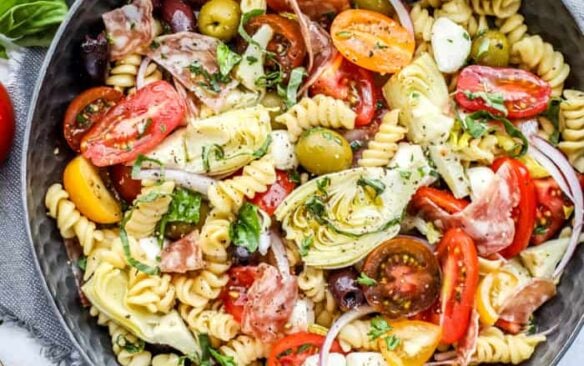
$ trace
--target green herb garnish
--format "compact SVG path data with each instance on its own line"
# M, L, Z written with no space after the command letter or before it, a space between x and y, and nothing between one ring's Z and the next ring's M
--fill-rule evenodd
M377 284L377 281L373 279L368 276L363 272L362 271L357 279L357 281L360 285L367 286L373 286Z

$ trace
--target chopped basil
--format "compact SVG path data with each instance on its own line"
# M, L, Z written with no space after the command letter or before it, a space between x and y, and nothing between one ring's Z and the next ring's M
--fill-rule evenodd
M223 355L217 351L212 348L209 348L209 352L218 363L222 366L238 366L235 361L233 357L229 356Z
M248 23L251 18L262 15L266 12L261 9L254 9L242 14L240 22L238 28L238 33L246 42L250 44L254 44L259 47L259 44L249 35L245 29L245 25Z
M297 67L292 70L290 74L290 78L287 86L285 90L285 95L283 96L285 99L285 103L288 108L290 108L297 103L297 99L298 91L303 80L303 78L307 75L305 67Z
M256 252L259 246L260 234L262 228L259 208L251 203L245 202L239 211L236 219L230 226L229 231L229 235L233 243L233 244L246 248L251 253Z
M379 316L377 316L371 320L371 328L369 332L368 333L369 339L372 341L379 338L380 337L385 334L392 329L392 328L383 317Z
M410 179L412 174L411 171L404 170L400 170L399 173L401 178L406 179L404 180L408 180Z
M357 281L360 285L367 286L373 286L377 284L377 281L371 278L365 274L366 273L361 272L357 280Z
M304 238L301 243L301 247L299 249L299 254L303 257L307 255L309 251L312 246L314 241L314 237L312 235Z
M145 347L145 342L141 339L137 338L135 343L128 340L126 336L125 336L121 334L116 338L115 342L117 345L129 353L132 354L138 353L143 351Z
M470 134L474 138L479 138L485 134L488 130L487 121L483 119L476 119L470 116L466 116L462 122L462 126L464 130Z
M160 43L155 40L154 39L150 45L150 48L154 50L159 48L160 47Z
M394 334L384 338L385 343L388 350L391 351L395 350L399 345L401 342L401 340Z
M300 184L301 182L300 174L295 170L290 170L289 172L288 170L288 175L291 182L296 184Z
M7 60L9 59L7 51L5 46L4 46L0 44L0 59L4 59Z
M247 56L246 59L248 62L248 63L253 65L254 64L260 60L256 57L249 55L251 56Z
M147 118L146 121L137 125L138 134L138 138L143 138L146 133L146 132L153 122L154 121L150 118Z
M206 172L210 172L210 157L213 156L216 161L224 159L224 150L220 145L216 144L211 145L202 147L202 154L203 166Z
M358 185L364 187L369 187L373 189L375 193L375 197L379 196L380 194L384 192L386 187L385 185L381 180L377 179L362 177L360 177L357 182ZM401 171L400 174L401 176Z
M164 176L164 168L163 164L159 160L153 159L143 155L139 155L136 159L132 167L131 174L132 178L137 179L138 176L142 168L142 164L145 162L150 162L159 165L161 169L161 176Z
M328 193L327 192L327 188L330 186L330 182L331 182L329 177L325 177L318 179L316 182L318 191L324 194Z
M83 271L87 270L86 269L87 263L87 257L85 256L81 256L77 261L77 266Z
M340 31L335 34L337 37L346 39L351 37L352 36L352 32L346 31Z
M474 92L468 91L463 91L464 94L469 100L482 99L488 107L490 107L502 113L506 116L508 113L507 109L504 103L504 96L499 93L490 93L483 91Z
M229 75L232 69L241 61L242 57L238 54L232 51L227 45L220 41L217 47L217 60L219 67L221 75L225 77Z
M326 218L326 207L324 202L321 197L313 195L305 202L305 206L308 211L312 216L316 220L320 223L324 223Z
M514 150L509 153L513 157L523 156L527 151L528 147L528 143L527 139L523 134L511 121L504 117L500 116L493 115L492 113L485 111L479 111L473 113L467 117L482 123L486 123L490 121L498 121L502 123L504 127L507 134L512 137L521 140L521 149L517 152Z
M196 76L203 76L204 81L197 82L197 86L198 85L214 93L219 93L221 90L221 84L229 82L231 79L228 75L224 75L220 72L217 72L211 75L199 61L194 61L189 67L190 72Z
M256 159L258 159L266 155L269 149L272 139L271 135L268 135L266 139L262 145L259 149L253 152L252 156Z
M200 219L200 210L202 198L200 194L181 187L179 187L174 192L172 196L172 200L169 205L169 209L160 222L158 231L159 241L162 244L167 223L172 222L180 222L194 224L198 223Z
M550 121L554 127L554 132L550 135L549 140L550 143L555 146L559 143L560 136L559 125L560 106L563 99L556 97L549 100L548 106L546 110L542 115Z

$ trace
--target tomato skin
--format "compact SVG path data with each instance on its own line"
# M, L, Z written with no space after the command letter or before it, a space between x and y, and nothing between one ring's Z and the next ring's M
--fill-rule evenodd
M529 245L530 238L534 229L536 216L536 195L535 186L527 168L524 164L517 160L507 157L503 157L494 161L493 166L493 170L498 171L499 168L507 163L511 168L511 172L515 175L515 181L519 182L520 202L514 213L515 223L515 235L512 244L500 252L503 257L510 258L518 254Z
M311 94L324 94L348 102L357 115L355 122L356 126L363 126L368 125L374 120L377 110L377 104L381 94L378 87L375 85L373 73L355 65L346 60L342 55L337 54L310 89Z
M225 307L225 311L233 316L235 320L241 323L245 304L247 300L247 292L255 280L257 273L257 267L253 266L243 266L239 267L232 267L229 271L229 281L220 296L223 301Z
M171 85L165 81L158 81L145 86L134 94L129 96L110 109L96 125L92 127L82 140L81 147L82 154L95 165L101 167L124 163L134 160L140 155L149 151L160 143L175 129L184 122L186 107L182 99Z
M525 70L510 68L498 68L476 65L472 65L463 69L458 79L455 98L458 104L468 111L486 110L494 114L501 115L501 112L487 105L485 101L481 98L470 99L464 92L478 92L497 93L503 96L505 105L508 111L508 118L513 119L534 117L546 110L551 94L551 86L535 75Z
M99 122L110 108L114 104L123 98L123 94L119 91L110 87L95 87L84 91L75 98L68 106L63 122L64 136L68 144L74 151L79 152L82 138L85 136L92 126ZM93 105L97 109L94 111L87 111Z
M292 191L296 188L296 184L290 178L289 172L278 170L276 172L276 182L271 185L265 192L257 193L251 201L251 202L259 207L271 217L277 208Z
M7 91L0 82L0 162L4 161L7 158L10 151L15 132L15 121L14 110L9 96Z
M509 322L502 319L497 320L497 321L495 325L506 333L508 333L514 335L519 334L523 329L523 325L522 325L518 323Z
M448 344L454 343L461 339L466 333L469 325L479 278L477 252L473 240L461 229L455 228L447 231L439 244L443 249L439 248L438 256L442 265L443 275L443 283L440 297L441 305L441 316L440 323L442 327L442 342Z
M555 236L564 225L566 219L564 211L564 206L572 206L572 204L565 196L552 176L547 178L537 179L533 180L536 193L536 213L535 228L531 237L531 243L537 245L542 243Z
M138 196L141 191L142 185L141 181L133 179L131 175L132 167L119 164L114 166L110 167L109 171L112 183L113 183L114 187L121 197L127 202L132 202Z
M277 341L273 346L267 362L267 366L301 366L308 357L318 352L318 350L324 344L325 337L315 334L304 332L301 332L289 335ZM337 341L334 341L331 348L331 352L342 353L342 349ZM312 345L307 350L301 353L297 353L296 350L303 345ZM289 355L281 356L280 355L289 350L293 350Z
M350 7L350 3L349 0L297 0L298 4L303 13L305 14L313 20L319 21L324 16L329 16L329 14L336 14ZM287 0L268 0L267 4L269 8L276 12L289 12L293 11Z
M425 186L418 189L411 200L410 209L417 211L422 209L428 203L433 203L450 214L453 214L461 211L469 204L468 200L455 198L451 192L437 189L435 188Z
M350 9L342 12L334 19L330 33L334 44L338 51L351 62L366 69L384 74L393 74L412 61L415 45L414 37L396 21L378 12L361 9Z

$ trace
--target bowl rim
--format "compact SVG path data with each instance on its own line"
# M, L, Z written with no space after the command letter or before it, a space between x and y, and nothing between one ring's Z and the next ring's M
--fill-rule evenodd
M49 288L47 279L38 259L37 248L35 244L35 240L32 236L31 224L29 211L28 182L27 184L28 170L28 157L32 124L38 100L40 90L45 81L47 69L53 58L54 53L71 21L85 2L85 0L72 0L73 4L70 7L66 17L61 24L55 34L50 46L47 51L40 69L38 75L28 109L27 109L25 129L23 136L23 146L20 157L21 198L24 208L25 228L28 244L31 248L35 268L42 280L41 283L45 293L49 297L48 302L59 322L75 348L85 362L91 365L96 365L89 357L86 351L81 345L76 336L65 320L65 316L58 307L55 298L56 294L53 294ZM582 330L584 326L584 310L578 320L575 326L568 336L567 340L557 352L551 361L550 366L556 366L572 346L576 338ZM563 0L560 3L565 8L567 13L577 22L575 15L566 6ZM584 29L580 31L584 35Z

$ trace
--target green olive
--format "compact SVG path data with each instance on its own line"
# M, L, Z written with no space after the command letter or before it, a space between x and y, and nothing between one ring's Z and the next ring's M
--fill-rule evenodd
M355 7L361 9L369 10L378 12L388 16L391 16L395 14L395 12L392 6L388 0L355 0Z
M177 222L170 222L166 224L165 231L165 236L172 240L178 240L180 239L194 230L201 230L210 210L209 205L206 201L202 201L201 204L199 214L199 220L197 223Z
M476 63L482 65L494 67L505 67L509 64L510 50L509 43L507 37L499 31L490 30L486 32L475 39L472 44L471 56Z
M286 129L285 125L275 122L274 120L276 117L284 112L284 101L277 93L273 92L267 92L261 100L260 103L265 107L271 109L269 113L270 113L271 120L272 130L282 129Z
M352 165L353 155L350 145L346 139L337 132L324 128L313 128L303 132L296 145L295 150L299 162L305 169L314 174L319 175L340 171L348 168Z
M205 35L215 37L223 41L227 41L234 37L237 33L241 14L240 8L238 2L231 0L211 0L204 4L200 11L198 22L198 26L201 33Z

